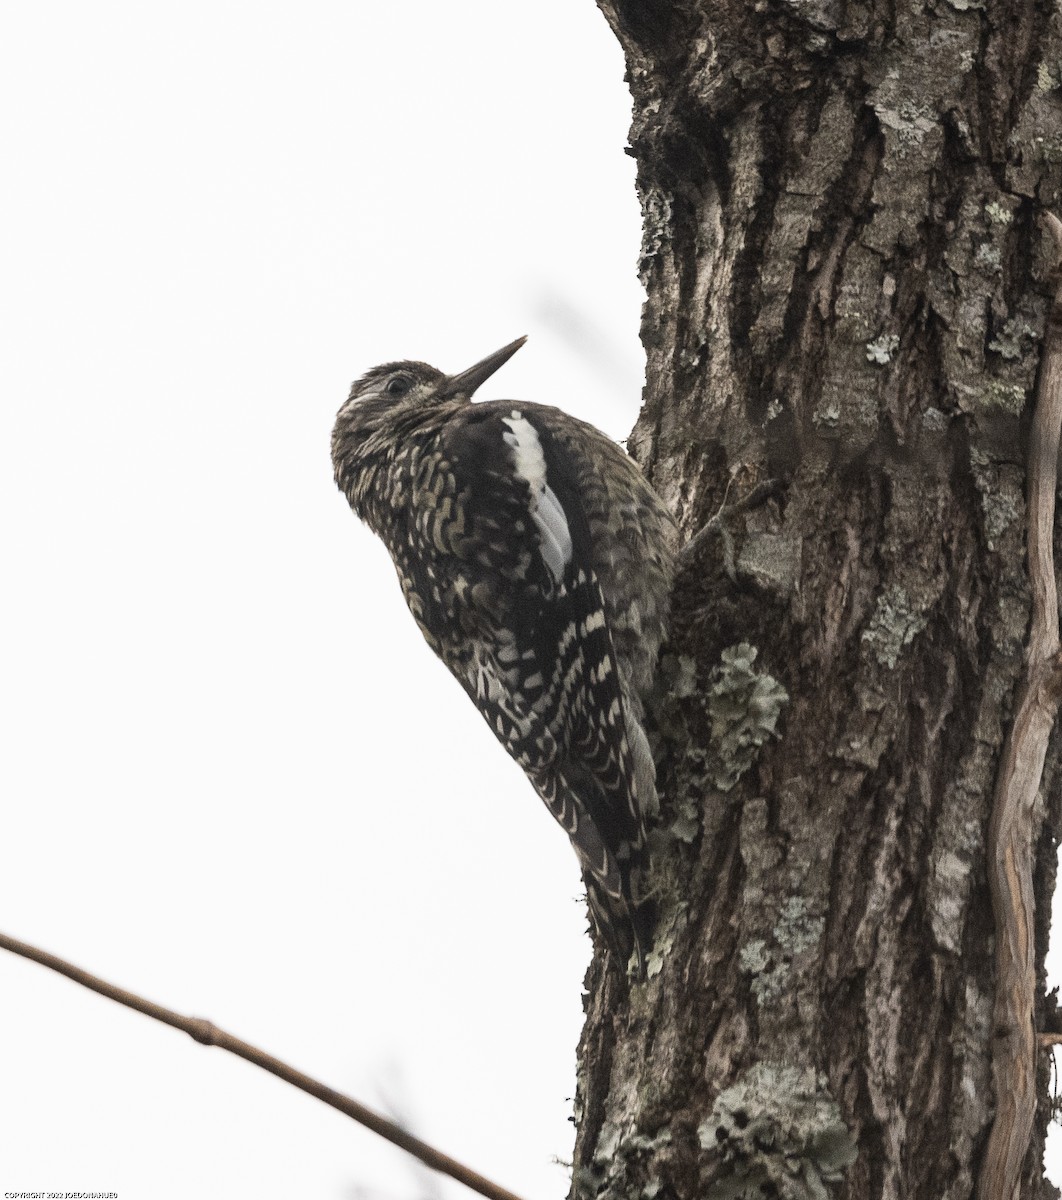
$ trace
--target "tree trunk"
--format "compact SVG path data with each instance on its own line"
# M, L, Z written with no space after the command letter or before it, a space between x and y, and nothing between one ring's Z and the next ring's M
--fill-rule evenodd
M977 1192L996 1106L992 1054L1013 1034L996 1012L996 943L987 849L994 790L1024 671L1032 600L1026 561L1026 448L1047 304L1048 259L1037 215L1062 203L1062 17L1043 0L935 0L931 4L814 0L598 0L627 55L643 216L645 405L630 445L690 536L728 505L732 507L688 556L675 588L672 642L663 656L656 716L663 817L654 837L654 879L662 911L647 985L622 986L598 958L591 968L580 1063L573 1197L734 1197L969 1198ZM1042 982L1062 785L1058 737L1053 735L1032 820L1037 1030L1053 1029ZM1056 1197L1041 1168L1048 1101L1049 1056L1034 1060L1039 1106L1020 1177L1022 1198ZM765 502L742 509L754 486L771 481Z

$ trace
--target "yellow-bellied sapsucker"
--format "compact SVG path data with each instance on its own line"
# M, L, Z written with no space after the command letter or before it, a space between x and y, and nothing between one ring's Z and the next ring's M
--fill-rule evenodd
M383 540L393 558L407 604L428 643L454 674L569 836L580 860L594 923L624 967L632 950L643 965L650 919L640 877L644 867L646 817L656 812L655 768L643 725L643 696L651 681L665 625L677 537L673 519L630 458L600 431L552 407L507 400L470 404L472 393L523 345L522 338L453 377L423 363L407 361L377 366L356 382L337 417L331 440L335 479L354 510Z

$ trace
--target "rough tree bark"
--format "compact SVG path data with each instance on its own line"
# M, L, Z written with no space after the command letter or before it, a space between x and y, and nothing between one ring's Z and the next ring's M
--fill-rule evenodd
M643 209L645 405L630 445L690 534L764 480L776 483L767 501L722 521L687 560L676 587L673 639L663 659L657 717L663 814L653 840L662 915L649 983L627 991L594 960L580 1055L573 1197L970 1197L975 1194L995 1109L992 1048L1009 1034L994 1018L995 944L986 850L994 786L1022 675L1032 603L1025 556L1026 443L1046 310L1047 259L1037 214L1062 206L1062 15L1045 0L597 0L625 51L635 111L631 139ZM1056 1028L1042 985L1062 780L1058 734L1049 747L1035 825L1037 1028ZM1050 1061L1044 1052L1035 1067L1040 1104L1019 1192L1025 1199L1058 1195L1041 1173Z

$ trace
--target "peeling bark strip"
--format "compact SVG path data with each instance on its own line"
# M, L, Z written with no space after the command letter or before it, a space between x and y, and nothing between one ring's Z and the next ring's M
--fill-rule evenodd
M996 957L987 847L996 783L1027 769L1018 715L1035 599L1026 567L1028 443L1049 294L1038 212L1062 209L1062 14L1052 0L597 0L626 53L643 224L645 405L629 444L691 538L720 515L684 558L655 713L662 816L651 836L659 920L646 983L627 994L594 965L586 996L572 1193L578 1200L972 1200L986 1167L993 1118ZM1055 882L1062 734L1049 733L1024 898L1024 1003L1042 1021L1048 902ZM1029 1058L1024 1122L1007 1155L1023 1200L1056 1200L1039 1164L1049 1115L1047 1054Z
M979 1200L1018 1200L1022 1167L1032 1132L1036 1108L1036 1044L1033 1017L1036 988L1035 898L1032 879L1033 853L1040 817L1034 810L1051 733L1062 694L1062 661L1059 654L1059 626L1053 542L1060 434L1062 430L1062 274L1048 318L1029 446L1027 513L1027 562L1032 595L1032 616L1026 672L1020 688L1014 720L1003 749L989 832L989 869L996 929L996 988L993 1061L996 1113L978 1185ZM1062 223L1049 213L1044 219L1054 244L1055 272L1062 272Z

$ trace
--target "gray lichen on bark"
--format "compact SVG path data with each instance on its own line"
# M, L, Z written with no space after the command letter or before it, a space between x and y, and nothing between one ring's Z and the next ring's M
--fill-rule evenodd
M711 1200L760 1200L766 1193L792 1200L828 1200L827 1184L838 1182L856 1157L856 1145L825 1082L814 1070L760 1061L716 1098L709 1118L698 1127L698 1136L703 1149L721 1152L733 1169L729 1176L717 1180L705 1194Z
M713 670L707 683L707 708L711 726L710 741L714 762L712 781L722 791L729 791L753 764L760 748L775 731L782 708L788 697L785 691L771 675L755 669L756 649L745 642L722 650L719 664Z

